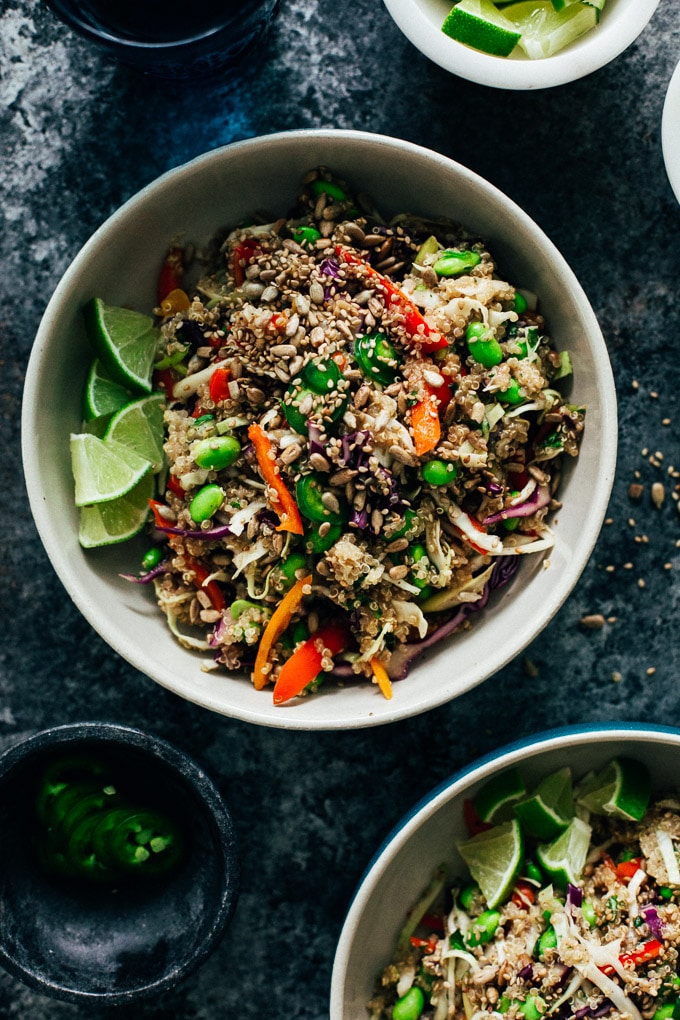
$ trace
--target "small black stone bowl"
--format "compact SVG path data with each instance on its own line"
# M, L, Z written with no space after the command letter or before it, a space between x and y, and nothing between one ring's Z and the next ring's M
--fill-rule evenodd
M214 784L185 753L162 740L138 730L115 724L88 722L56 727L40 732L7 750L0 758L0 964L17 977L40 992L73 1002L118 1006L163 993L202 962L218 942L233 914L238 894L239 864L234 829L229 812ZM36 792L45 766L59 756L77 753L103 759L137 805L159 809L174 817L186 841L179 865L164 877L101 885L49 873L39 863L37 842L41 837L36 812Z

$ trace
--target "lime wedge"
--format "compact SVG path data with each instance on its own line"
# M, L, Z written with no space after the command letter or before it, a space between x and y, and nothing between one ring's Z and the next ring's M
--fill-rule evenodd
M478 884L490 908L494 907L503 901L510 892L523 860L523 840L518 820L511 820L486 830L459 844L458 849L469 869L471 876Z
M461 0L452 9L442 25L442 31L451 38L480 51L497 56L508 56L513 50L520 38L520 33L515 25L504 16L490 0Z
M151 393L151 378L158 337L158 331L151 317L129 309L106 305L101 298L93 298L85 305L84 312L86 331L96 353L109 377L123 387Z
M478 790L473 799L473 805L478 818L483 822L499 821L504 813L503 809L508 808L507 817L501 820L508 820L513 813L509 809L511 805L525 795L526 787L517 768L511 768L494 777L486 783Z
M564 888L568 883L576 884L580 878L586 861L591 835L591 827L580 818L574 817L561 835L551 843L539 845L536 849L537 860L547 875L557 887Z
M642 763L626 757L617 757L598 773L588 776L576 791L577 803L592 813L600 815L612 815L628 820L640 821L646 811L651 791L651 783L648 770Z
M165 394L155 393L150 396L128 403L113 415L104 436L107 444L113 441L124 445L152 463L154 472L159 471L164 462L163 443L164 434L163 423L163 412L165 404Z
M99 359L94 359L90 368L83 393L83 416L86 421L92 420L98 417L109 415L131 401L134 397L128 390L121 386L110 377Z
M79 541L84 548L95 548L119 543L131 538L140 532L146 523L149 511L149 500L153 494L153 476L148 472L128 493L110 501L82 507L80 513Z
M533 794L515 804L514 811L526 831L532 836L542 840L549 840L554 838L566 829L574 814L571 770L565 767L547 776L541 781Z
M151 463L123 445L113 442L106 442L92 433L71 434L70 443L72 469L75 482L75 504L80 507L112 500L129 492L151 468Z
M503 14L521 35L519 45L530 59L539 59L551 56L565 47L597 24L599 17L598 9L588 4L580 3L572 4L559 11L555 10L552 0L523 0L504 8Z

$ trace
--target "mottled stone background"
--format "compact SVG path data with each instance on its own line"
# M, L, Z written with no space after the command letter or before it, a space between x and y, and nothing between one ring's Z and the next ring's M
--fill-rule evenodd
M214 776L232 806L243 850L243 890L234 923L212 958L165 1000L117 1012L122 1018L324 1020L336 939L355 884L378 843L413 802L459 766L509 741L555 725L604 720L636 720L680 725L678 622L680 531L672 470L680 467L678 379L680 212L664 171L659 131L664 95L680 51L678 0L662 0L650 26L629 50L604 69L574 84L536 93L498 91L456 79L429 62L403 38L378 0L282 0L280 14L263 48L231 79L180 85L147 79L114 64L63 27L38 0L0 0L0 301L2 472L0 707L0 749L48 724L98 717L138 725L184 746ZM31 520L20 468L20 405L25 367L41 314L64 269L91 233L117 206L158 174L224 142L295 127L356 128L388 133L438 149L483 175L523 206L561 249L590 297L609 345L620 401L620 459L607 525L576 591L526 654L463 698L413 720L358 733L318 734L272 732L212 715L159 688L108 649L72 606L48 562ZM40 1020L104 1017L104 1013L42 998L1 972L0 1017ZM587 613L602 613L613 622L593 632L578 623ZM636 471L646 488L640 503L631 504L627 491ZM666 499L660 510L649 499L652 481L666 485ZM647 457L657 451L664 456L656 468Z

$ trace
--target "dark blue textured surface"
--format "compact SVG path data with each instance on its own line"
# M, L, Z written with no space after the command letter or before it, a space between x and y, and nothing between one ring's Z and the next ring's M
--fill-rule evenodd
M358 878L382 839L410 806L452 772L509 741L558 725L607 720L680 724L678 623L680 519L673 493L680 464L676 345L679 334L680 211L664 173L659 126L665 92L680 51L680 21L675 0L663 0L642 38L609 66L571 85L536 93L502 92L453 78L414 51L376 0L319 4L314 0L284 0L274 30L245 68L229 80L178 84L148 80L110 62L60 24L37 0L0 0L0 339L3 379L0 413L3 454L0 590L3 639L0 649L0 750L42 726L94 718L134 724L182 746L216 778L232 809L243 852L242 894L232 927L213 956L165 1000L115 1012L121 1017L190 1020L324 1020L336 937ZM620 454L609 519L577 590L523 657L459 700L413 720L374 730L335 734L271 732L212 715L159 688L112 653L71 606L48 562L31 521L19 466L19 417L24 370L40 316L64 269L94 229L124 200L165 170L228 141L295 127L347 127L390 133L436 149L481 173L526 209L557 245L577 273L600 320L611 354L620 401ZM0 1017L28 1020L100 1019L95 1011L42 998L0 972ZM578 621L589 612L611 619L602 630L585 630ZM650 500L651 482L663 481L667 496L660 510ZM639 503L627 496L636 471L646 489ZM664 455L657 468L647 460L656 450Z

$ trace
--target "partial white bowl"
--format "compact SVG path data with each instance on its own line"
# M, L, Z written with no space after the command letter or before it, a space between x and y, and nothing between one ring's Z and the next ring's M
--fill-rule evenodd
M448 701L492 675L515 656L542 630L570 593L590 556L604 517L615 471L617 424L615 389L605 343L587 298L569 266L538 226L518 207L489 183L445 157L403 141L354 131L308 131L277 134L220 148L164 175L131 199L92 236L67 270L45 312L28 365L22 418L24 471L31 507L44 546L69 595L102 638L132 665L178 695L218 713L268 726L301 729L343 729L376 725L411 716ZM287 211L306 171L322 163L359 188L372 194L387 215L406 210L457 219L488 242L508 279L539 294L542 308L558 348L571 350L574 367L573 399L587 407L587 422L580 457L566 469L555 544L547 570L538 557L526 557L516 577L475 620L471 630L434 649L395 689L388 702L373 684L327 685L316 695L275 708L270 691L256 691L246 677L201 670L202 655L182 648L169 631L150 591L121 579L120 572L137 572L142 552L141 540L86 553L79 545L69 454L69 432L80 429L80 391L91 356L82 325L82 306L92 296L145 311L154 306L156 273L170 241L179 235L200 245L222 226L236 223L253 210Z
M662 149L668 178L675 196L680 204L680 62L672 75L665 99L662 116Z
M409 907L415 903L440 864L450 865L452 874L465 874L465 867L454 846L469 835L463 818L463 805L488 778L511 766L518 766L528 785L567 765L576 779L622 754L648 765L654 790L677 789L680 772L680 731L670 728L629 724L595 724L546 732L508 746L480 760L438 786L398 823L370 862L350 906L338 942L331 982L330 1020L359 1020L367 1015L366 1004L373 994L376 978L390 961Z
M397 25L415 47L435 63L453 74L479 84L513 90L541 89L560 85L577 80L608 64L633 43L646 26L658 5L659 0L607 0L600 22L596 27L553 56L539 60L533 60L514 54L507 58L493 56L475 50L444 35L442 25L453 4L453 0L384 0L387 9Z

